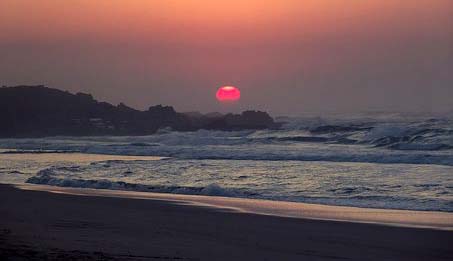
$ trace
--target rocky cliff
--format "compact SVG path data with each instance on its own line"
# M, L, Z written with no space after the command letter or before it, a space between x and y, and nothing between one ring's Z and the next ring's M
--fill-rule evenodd
M270 128L276 126L272 118L266 112L252 111L247 111L240 114L229 114L225 115L219 114L211 115L178 113L170 106L151 106L148 110L142 111L131 108L121 103L117 106L104 102L98 102L89 94L82 93L72 94L68 92L41 86L18 86L0 88L0 137L32 137L61 135L70 136L115 135L147 135L155 133L160 128L170 128L177 131L192 131L200 129L231 130Z

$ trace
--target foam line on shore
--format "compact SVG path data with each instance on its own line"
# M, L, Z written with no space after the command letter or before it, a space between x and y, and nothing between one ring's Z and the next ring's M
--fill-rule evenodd
M275 201L239 198L232 198L211 196L189 195L125 191L72 188L58 187L43 185L22 184L14 186L20 189L26 190L45 191L49 192L85 196L116 197L167 201L173 204L180 204L209 207L226 210L248 213L305 219L323 220L386 225L406 227L425 228L445 230L453 231L453 213L429 211L417 211L385 209L364 208L310 204L306 203Z

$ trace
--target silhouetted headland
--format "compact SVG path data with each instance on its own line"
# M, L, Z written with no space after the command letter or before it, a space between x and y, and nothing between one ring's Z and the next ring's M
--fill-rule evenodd
M73 136L114 135L150 135L163 128L170 128L177 131L193 131L201 129L218 130L237 130L274 128L279 126L267 113L259 111L245 111L240 114L228 114L212 113L208 114L194 113L180 113L175 111L173 107L160 105L152 106L147 110L142 111L131 108L122 103L116 106L106 102L97 102L92 95L83 93L72 94L68 92L39 85L40 86L20 86L0 88L0 137L36 137L62 135Z

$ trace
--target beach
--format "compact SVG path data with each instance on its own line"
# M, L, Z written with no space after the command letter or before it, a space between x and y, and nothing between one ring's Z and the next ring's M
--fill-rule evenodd
M453 29L453 0L422 1L380 0L345 1L253 0L116 1L106 0L36 1L0 0L0 217L0 260L199 260L203 261L370 260L453 260L453 73Z
M103 190L80 189L31 185L0 185L0 254L3 260L63 259L72 260L242 260L451 260L453 256L452 213L349 208L285 202L270 202L257 200Z

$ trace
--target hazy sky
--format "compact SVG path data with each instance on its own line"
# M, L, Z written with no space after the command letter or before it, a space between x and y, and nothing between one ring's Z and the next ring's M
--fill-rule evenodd
M123 102L133 107L142 109L154 104L174 105L178 111L237 111L250 108L266 110L276 114L296 114L300 112L342 112L379 110L392 111L453 111L453 0L263 0L75 0L0 0L0 85L41 84L74 92L80 91L92 93L98 99L115 103ZM222 105L215 100L216 89L223 85L235 85L242 90L242 99L238 104Z

